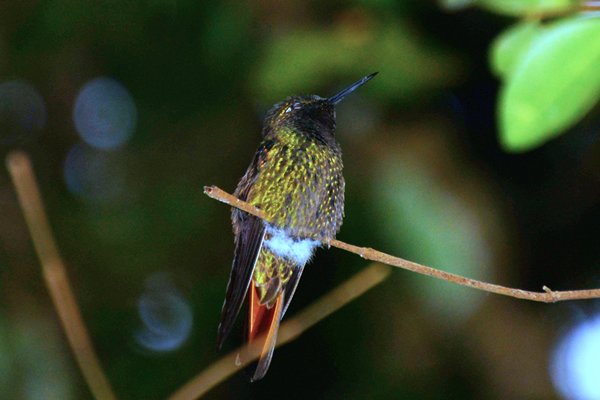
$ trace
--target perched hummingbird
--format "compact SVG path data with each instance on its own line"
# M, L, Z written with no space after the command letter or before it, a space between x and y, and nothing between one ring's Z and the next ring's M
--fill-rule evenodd
M318 246L333 239L341 227L344 211L344 179L342 173L341 149L335 138L335 107L343 98L374 77L376 72L363 78L329 98L323 98L316 95L290 97L272 107L267 113L262 130L262 141L250 165L234 192L237 197L263 210L266 216L265 221L235 208L231 212L235 239L235 253L218 330L219 349L230 332L245 299L248 298L247 340L252 343L260 337L262 351L252 381L263 378L268 369L276 342L279 324L294 294L304 267Z

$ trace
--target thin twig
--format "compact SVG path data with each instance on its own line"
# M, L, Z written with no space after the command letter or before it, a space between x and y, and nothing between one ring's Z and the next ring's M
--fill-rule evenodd
M390 273L390 268L378 264L374 264L358 273L287 321L280 326L278 336L277 347L296 339L299 335L318 322L361 295L384 280ZM189 400L198 398L245 366L257 359L261 352L260 340L256 340L254 345L247 345L231 352L214 363L186 384L170 397L169 400Z
M356 254L366 259L397 267L428 276L484 291L515 298L547 303L569 300L578 300L600 298L600 289L561 291L553 291L547 288L542 292L527 291L484 282L433 268L416 263L369 248L356 246L337 240L331 240L330 245ZM265 220L265 214L259 209L239 199L215 186L207 186L203 189L205 194L214 199L247 212Z
M23 152L12 152L7 158L6 163L16 189L17 195L39 259L42 267L44 279L70 345L85 379L94 397L100 400L111 400L116 398L110 385L102 370L99 360L94 350L68 280L65 267L54 240L29 158Z

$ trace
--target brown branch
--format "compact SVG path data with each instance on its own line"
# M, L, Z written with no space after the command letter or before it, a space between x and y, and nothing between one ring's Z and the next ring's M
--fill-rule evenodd
M553 291L544 285L543 292L527 291L484 282L433 268L416 263L369 248L356 246L337 240L332 240L329 245L357 254L365 259L393 266L460 285L469 287L484 291L520 299L549 303L568 300L576 300L600 298L600 289L564 291ZM215 186L207 186L203 189L205 194L214 199L247 212L265 220L265 214L259 209L237 198Z
M358 273L287 321L280 326L277 344L277 348L295 339L307 329L361 295L384 280L390 273L390 268L379 264L375 264ZM244 346L226 355L207 368L171 396L168 400L186 400L195 399L203 395L218 384L245 366L257 359L262 349L256 343L260 344L261 340L256 340L254 345Z
M54 240L29 158L23 152L13 152L6 158L6 163L16 189L18 199L24 214L34 246L41 264L44 279L66 335L69 343L85 379L95 399L111 400L116 398L108 381L104 374L94 350L68 280L65 267Z

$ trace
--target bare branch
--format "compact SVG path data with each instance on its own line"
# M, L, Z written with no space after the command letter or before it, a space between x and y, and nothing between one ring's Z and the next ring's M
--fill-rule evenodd
M277 347L296 339L299 335L318 322L361 295L381 282L390 275L390 268L379 264L375 264L358 273L287 321L281 324L279 330ZM263 349L259 346L262 341L258 340L254 344L241 347L224 356L203 371L171 396L168 400L189 400L198 398L239 370L257 359Z
M515 298L547 303L569 300L576 300L600 298L600 289L561 291L553 291L546 287L543 292L527 291L484 282L433 268L416 263L369 248L356 246L337 240L332 240L329 245L358 255L365 259L393 266L460 285L469 287L488 292ZM215 186L207 186L203 189L205 194L214 199L245 211L262 219L266 219L264 212L257 208L239 199Z
M95 399L111 400L116 398L108 381L104 374L94 350L68 280L65 267L54 240L42 201L29 158L23 152L13 152L6 158L6 163L16 189L17 195L29 229L35 249L41 264L44 279L66 335L69 343L85 379Z

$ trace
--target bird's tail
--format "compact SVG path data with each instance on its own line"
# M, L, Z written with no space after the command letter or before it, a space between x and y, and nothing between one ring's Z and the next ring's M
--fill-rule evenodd
M255 371L251 379L255 381L263 378L268 370L273 354L277 339L278 330L284 306L284 289L279 292L275 300L269 308L267 304L260 304L258 289L255 285L251 283L248 296L249 300L248 343L253 343L258 341L261 352Z

